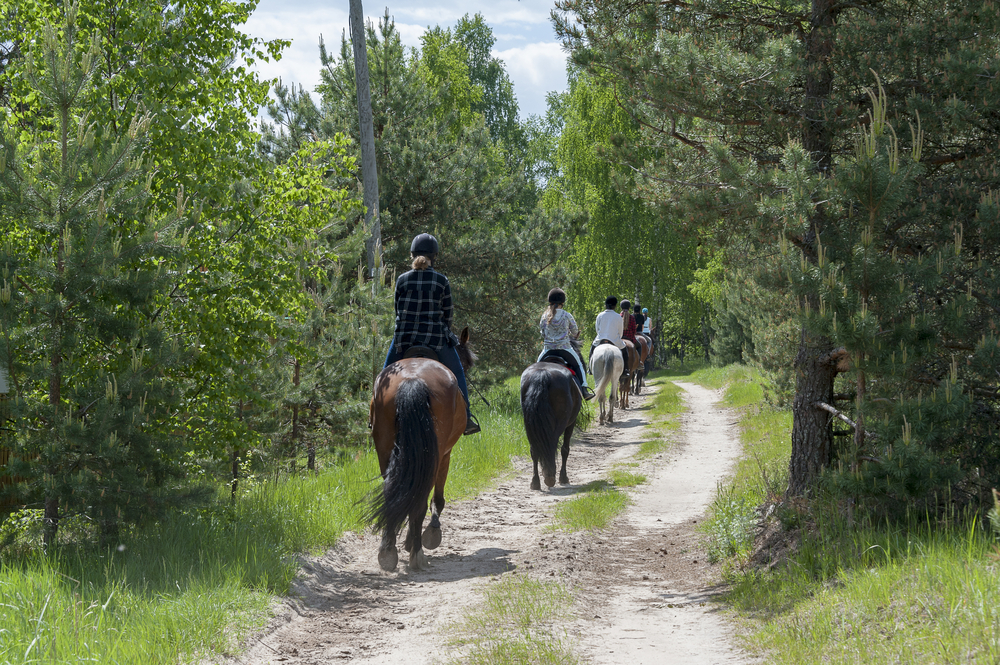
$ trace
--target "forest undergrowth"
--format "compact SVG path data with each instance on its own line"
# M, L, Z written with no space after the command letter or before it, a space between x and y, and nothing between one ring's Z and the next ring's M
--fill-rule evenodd
M996 663L1000 657L1000 548L987 520L974 511L943 508L937 515L912 513L894 521L868 516L847 496L821 491L808 500L783 501L782 494L787 481L791 413L766 405L760 375L741 366L696 369L683 379L714 388L725 387L723 405L737 409L744 452L729 480L721 486L704 531L712 559L722 563L730 589L725 598L743 625L744 646L775 663L847 663L870 662L927 663Z

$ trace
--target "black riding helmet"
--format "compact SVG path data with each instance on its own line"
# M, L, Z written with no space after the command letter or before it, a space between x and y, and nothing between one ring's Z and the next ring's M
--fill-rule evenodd
M605 301L605 307L609 309L613 309L617 306L618 300L616 296L608 296Z
M625 299L624 298L621 302L621 306L623 310L631 310L631 304L629 300Z
M561 304L566 302L566 296L565 292L561 289L557 288L552 288L548 294L548 302L552 304Z
M414 255L434 255L438 253L439 247L437 239L433 236L427 233L421 233L414 237L410 249L410 253Z

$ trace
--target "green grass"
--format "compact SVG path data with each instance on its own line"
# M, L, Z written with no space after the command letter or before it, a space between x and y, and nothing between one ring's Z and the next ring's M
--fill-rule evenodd
M452 643L465 653L453 662L468 665L522 665L526 663L540 663L544 665L571 665L579 662L572 654L568 641L555 637L552 631L555 621L568 617L572 611L573 596L562 584L555 582L544 582L518 575L506 575L484 585L482 590L483 600L466 618L464 623L456 627L456 636Z
M100 551L94 546L65 546L51 556L39 555L26 546L37 531L37 510L16 524L22 539L3 552L0 567L0 662L175 663L229 650L244 636L264 625L273 593L284 593L299 569L296 555L330 548L345 531L360 529L365 495L378 485L377 461L371 449L362 449L315 475L305 473L276 482L246 482L232 504L226 495L205 506L171 514L168 519L125 533L120 550ZM447 489L449 500L472 496L512 471L511 454L526 454L528 449L522 426L515 380L488 393L492 408L480 413L483 433L460 439L453 453Z
M751 649L767 656L768 663L1000 663L1000 574L996 541L974 520L953 518L944 523L912 516L906 523L872 524L859 516L849 517L843 500L832 496L778 505L771 521L787 530L793 548L785 563L767 572L747 566L761 504L779 502L787 481L787 465L790 452L791 414L764 405L760 378L744 368L704 368L692 370L685 378L710 387L726 386L725 404L742 408L740 430L744 453L713 504L705 529L712 558L724 560L731 589L726 598L744 622L744 640Z
M667 373L661 370L651 373L647 380L648 385L659 387L654 396L651 412L651 421L646 430L655 435L642 443L636 457L640 459L651 457L666 450L673 439L679 435L680 429L679 415L686 410L681 396L683 391L669 380L673 375L668 378Z
M610 486L607 481L595 481L581 488L581 495L572 499L560 502L555 509L553 528L571 531L603 529L628 506L629 500L625 494Z
M647 479L645 475L631 471L627 468L616 468L611 470L610 474L610 480L613 485L620 488L633 487L645 483Z
M769 653L769 663L847 663L870 662L915 663L1000 663L1000 577L995 556L995 543L980 529L955 526L946 528L911 525L906 529L869 528L845 530L843 526L825 525L805 540L791 564L769 575L747 574L737 579L729 600L757 627L750 639L751 646Z

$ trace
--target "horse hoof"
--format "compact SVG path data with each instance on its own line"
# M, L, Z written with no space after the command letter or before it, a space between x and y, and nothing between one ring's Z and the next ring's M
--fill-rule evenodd
M561 485L565 485L569 484L569 483L568 475L564 473L561 474L560 475L559 482Z
M388 572L392 572L396 569L398 562L398 553L396 549L380 551L378 555L378 559L381 569Z
M407 567L408 571L418 571L427 569L427 559L421 548L410 554L410 556Z
M423 548L431 550L435 549L440 545L442 537L442 532L440 528L428 526L424 531L422 535L422 542Z
M536 475L532 480L530 485L530 489L533 490L540 490L541 488L540 481L539 479Z
M545 482L546 486L550 488L554 486L555 484L555 477L553 476L546 476L545 478Z

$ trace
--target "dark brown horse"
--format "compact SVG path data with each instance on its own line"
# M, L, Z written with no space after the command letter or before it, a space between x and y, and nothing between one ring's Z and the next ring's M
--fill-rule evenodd
M466 404L454 375L441 362L425 357L407 357L384 368L376 379L369 420L384 482L382 492L375 495L369 515L375 530L383 532L378 557L381 568L387 571L395 570L398 562L397 536L404 522L410 520L404 546L409 555L408 570L418 570L426 567L426 558L421 548L435 549L441 542L440 514L445 506L444 489L449 469L451 450L466 428ZM458 351L463 367L469 369L476 358L468 346L469 333L467 327L462 333ZM433 487L434 499L431 520L421 540L420 530L427 512L429 494Z
M546 486L551 488L555 483L556 452L561 436L563 440L561 452L562 462L559 478L560 484L569 484L566 468L571 438L582 403L582 394L571 372L563 365L542 361L528 366L521 375L520 388L522 412L534 469L531 489L540 491L539 464L541 464Z
M629 408L629 397L631 389L632 378L638 370L639 366L639 354L635 344L629 340L623 340L626 346L628 361L619 381L620 401L619 407L623 410Z
M645 362L651 351L651 345L648 339L641 334L636 334L637 352L638 350L640 360L639 365L632 378L632 385L634 394L639 395L641 392L642 381L645 375Z

